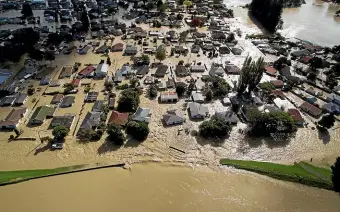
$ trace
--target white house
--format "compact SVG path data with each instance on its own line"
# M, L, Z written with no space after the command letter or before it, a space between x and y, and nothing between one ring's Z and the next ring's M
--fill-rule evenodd
M103 64L99 64L96 69L95 72L95 76L98 78L102 78L106 77L106 76L108 72L109 67L108 64L102 63Z

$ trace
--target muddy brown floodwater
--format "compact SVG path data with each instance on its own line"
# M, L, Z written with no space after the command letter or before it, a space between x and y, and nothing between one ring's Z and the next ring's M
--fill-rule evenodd
M296 211L303 212L338 212L340 207L340 197L334 192L313 188L291 183L285 183L265 177L228 170L213 171L207 168L193 168L151 163L153 164L135 164L130 171L118 168L114 168L40 179L0 188L1 211L12 212L24 211L28 212L33 211L80 211L85 212L102 211L128 211L151 212L210 211L257 212L271 211L290 212Z

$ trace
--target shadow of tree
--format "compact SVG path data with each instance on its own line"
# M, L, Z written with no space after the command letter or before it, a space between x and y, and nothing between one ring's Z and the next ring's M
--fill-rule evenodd
M135 139L134 139L130 136L128 136L127 139L126 144L125 142L124 147L137 147L143 142L138 141Z
M34 155L38 155L39 153L44 152L48 150L50 150L51 152L52 148L52 144L53 143L49 142L47 143L45 144L47 145L38 148L36 149Z
M318 138L323 141L324 144L328 144L330 141L330 135L328 130L325 130L318 128L317 127L318 131Z
M105 154L105 153L118 150L120 147L121 149L121 146L113 144L106 138L104 143L102 143L102 145L98 148L97 153L100 155Z

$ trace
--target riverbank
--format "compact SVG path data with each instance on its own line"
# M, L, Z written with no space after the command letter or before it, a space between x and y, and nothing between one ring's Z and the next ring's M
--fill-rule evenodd
M223 165L231 166L236 168L245 170L268 176L276 179L298 183L309 186L332 190L331 171L330 169L322 168L314 166L305 162L300 162L293 165L286 165L273 163L252 161L234 160L225 159L221 159L220 162Z
M30 180L60 175L68 174L93 170L107 168L118 167L122 167L126 164L122 163L118 163L120 164L105 165L88 167L84 165L78 165L66 167L62 167L53 169L46 169L28 170L6 171L0 171L0 186L11 185L9 184L14 184Z

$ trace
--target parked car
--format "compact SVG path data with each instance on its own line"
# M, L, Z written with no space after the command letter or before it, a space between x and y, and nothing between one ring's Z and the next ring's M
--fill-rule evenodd
M59 150L63 149L63 143L55 143L53 144L52 145L52 149L59 149Z

